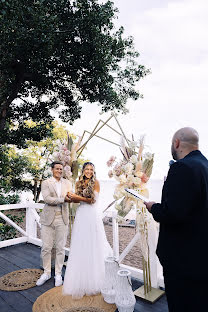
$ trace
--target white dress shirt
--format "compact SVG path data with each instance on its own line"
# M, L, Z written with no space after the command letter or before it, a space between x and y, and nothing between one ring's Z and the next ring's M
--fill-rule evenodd
M62 185L61 180L61 178L59 181L57 180L53 177L54 182L56 187L56 191L59 198L61 197L62 190L61 183Z

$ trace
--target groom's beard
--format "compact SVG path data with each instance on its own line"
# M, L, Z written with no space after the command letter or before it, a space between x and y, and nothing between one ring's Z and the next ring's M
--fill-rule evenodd
M175 149L173 145L171 147L171 151L173 159L177 161L178 159L177 151Z

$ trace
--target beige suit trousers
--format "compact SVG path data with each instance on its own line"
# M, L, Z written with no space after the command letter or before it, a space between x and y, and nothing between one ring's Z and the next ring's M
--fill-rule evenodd
M56 215L50 226L42 225L41 228L42 248L41 252L43 263L44 273L49 274L51 274L51 251L53 247L54 241L55 241L56 248L55 269L55 275L61 275L65 256L65 252L64 248L66 244L68 227L63 221L62 215Z

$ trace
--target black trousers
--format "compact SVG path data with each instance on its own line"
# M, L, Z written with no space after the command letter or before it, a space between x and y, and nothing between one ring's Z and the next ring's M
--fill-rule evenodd
M208 311L208 281L204 280L201 281L189 278L179 277L172 275L164 273L165 292L167 297L169 312L201 312Z

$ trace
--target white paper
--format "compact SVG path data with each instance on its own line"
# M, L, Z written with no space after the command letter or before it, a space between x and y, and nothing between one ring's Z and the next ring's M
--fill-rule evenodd
M143 200L141 201L147 202L152 201L152 200L148 198L143 196L136 191L132 189L125 188L125 191L129 193L137 198Z

